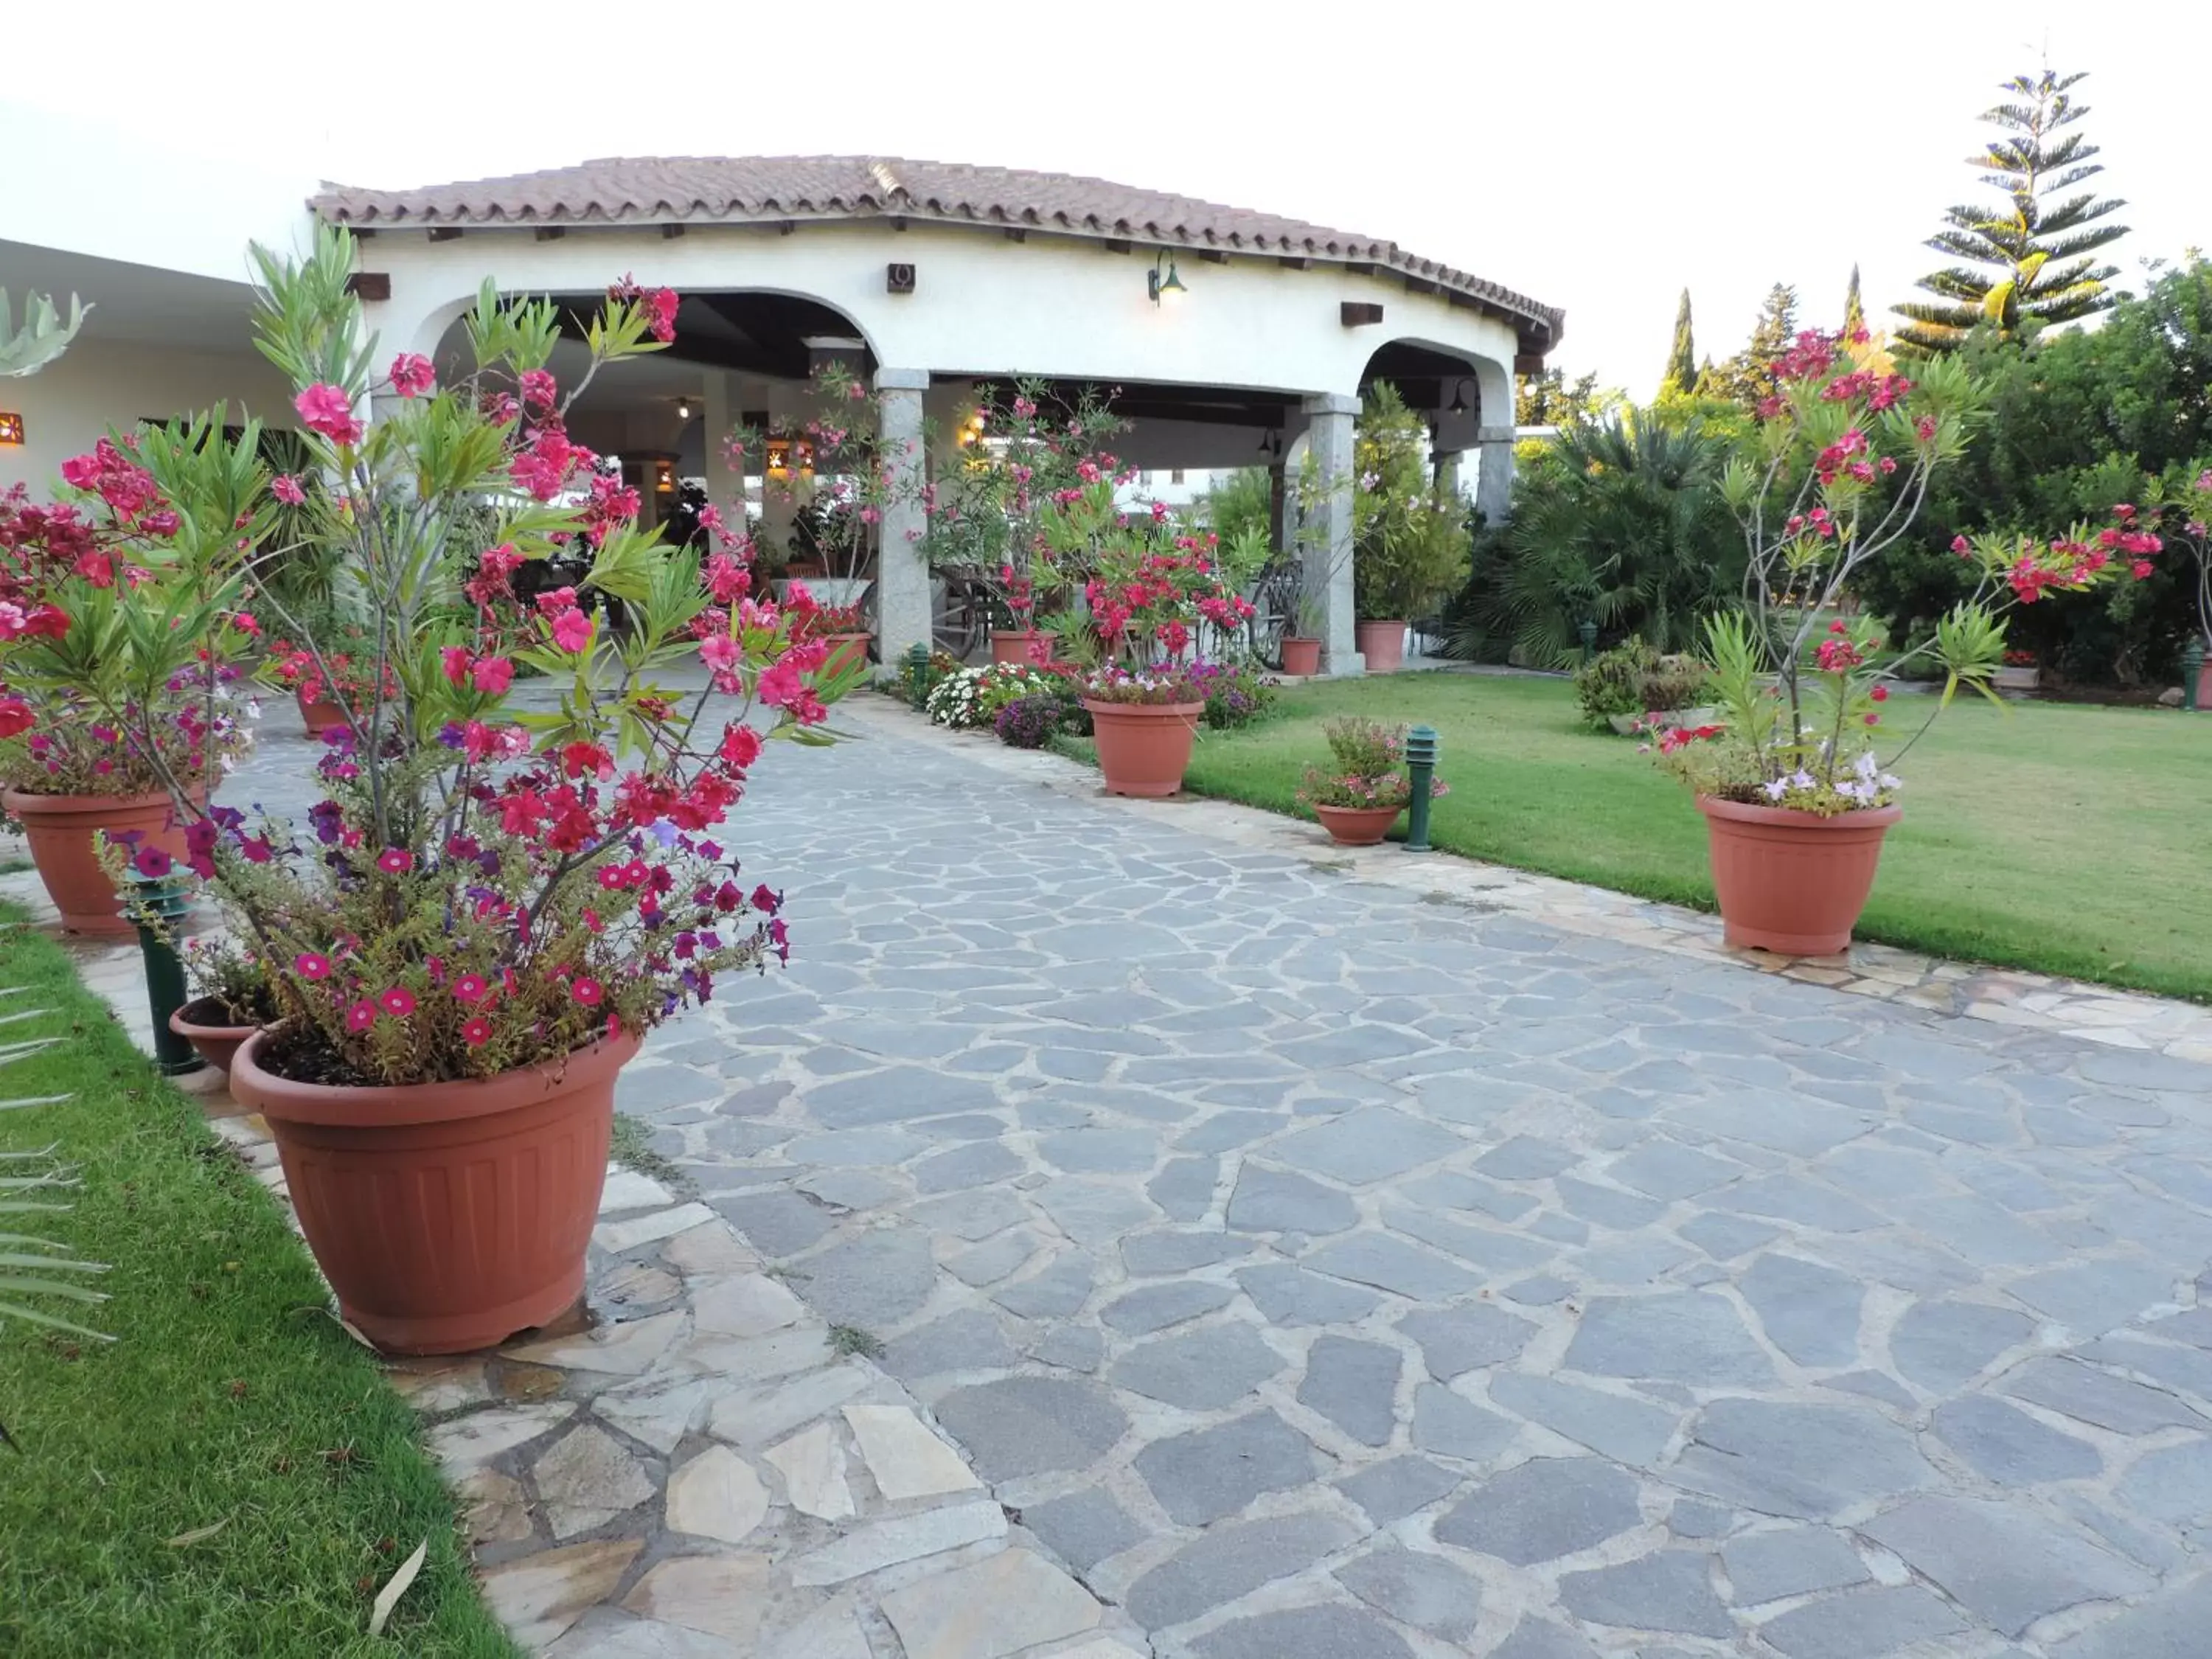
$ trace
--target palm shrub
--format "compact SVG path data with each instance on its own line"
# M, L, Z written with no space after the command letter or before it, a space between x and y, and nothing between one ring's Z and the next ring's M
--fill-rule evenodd
M1720 489L1730 447L1695 417L1678 423L1644 410L1570 426L1518 483L1512 518L1484 538L1476 553L1473 578L1453 611L1448 654L1468 658L1508 655L1533 667L1565 668L1580 653L1579 624L1592 620L1605 640L1642 639L1661 653L1692 647L1701 617L1732 601L1741 586L1744 542Z

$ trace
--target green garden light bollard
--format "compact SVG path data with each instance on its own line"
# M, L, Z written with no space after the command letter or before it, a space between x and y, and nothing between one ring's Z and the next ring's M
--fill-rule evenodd
M1594 620L1585 620L1577 625L1577 632L1581 644L1581 661L1587 665L1594 655L1598 630L1598 627Z
M2200 712L2199 694L2206 658L2205 646L2202 639L2192 635L2182 653L2183 680L2183 707L2185 711Z
M1404 750L1411 781L1411 797L1408 805L1407 834L1403 850L1417 853L1431 850L1428 835L1432 784L1439 749L1438 736L1433 728L1425 724L1413 726L1407 735Z
M931 653L927 644L917 641L905 653L905 670L908 679L911 703L920 708L926 698L927 677Z
M206 1064L186 1041L170 1028L168 1018L188 1000L184 966L173 943L137 913L149 912L166 925L171 935L189 911L189 899L179 884L170 878L131 875L126 912L137 924L144 965L157 1066L164 1075L175 1076L199 1070Z

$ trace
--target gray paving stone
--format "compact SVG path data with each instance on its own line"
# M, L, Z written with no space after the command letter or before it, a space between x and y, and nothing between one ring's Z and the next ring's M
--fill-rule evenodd
M1328 1234L1344 1231L1358 1224L1358 1212L1350 1196L1299 1175L1247 1162L1241 1170L1225 1212L1228 1227L1240 1231Z
M884 1228L827 1248L792 1270L791 1286L828 1321L873 1331L894 1325L921 1310L936 1284L937 1268L926 1237L916 1230Z
M1109 1328L1127 1334L1148 1334L1220 1309L1234 1298L1235 1291L1227 1285L1183 1279L1171 1283L1140 1287L1105 1304L1098 1317Z
M1603 1187L1562 1175L1553 1182L1563 1204L1573 1215L1585 1221L1619 1230L1638 1229L1656 1220L1666 1211L1665 1204L1615 1188Z
M1711 1558L1701 1552L1666 1550L1613 1566L1565 1574L1559 1581L1559 1601L1567 1611L1592 1622L1643 1630L1657 1630L1715 1638L1734 1637L1737 1626L1711 1585Z
M1437 1380L1448 1382L1467 1371L1516 1358L1540 1328L1534 1322L1490 1304L1476 1302L1446 1309L1411 1312L1396 1321L1397 1329L1420 1346L1428 1370Z
M2051 1481L2091 1478L2102 1471L2102 1455L2088 1443L2049 1427L2002 1400L1976 1395L1943 1403L1932 1414L1931 1427L1936 1435L1984 1478L2002 1486L2026 1486Z
M1674 1484L1765 1514L1816 1520L1832 1520L1855 1505L1936 1484L1938 1474L1920 1455L1911 1433L1872 1412L1854 1407L1804 1405L1727 1396L1710 1403L1692 1425L1692 1438L1672 1468Z
M1405 1623L1448 1641L1461 1642L1473 1635L1479 1620L1481 1589L1478 1580L1440 1558L1391 1544L1346 1562L1333 1571L1336 1580L1362 1601Z
M1069 1176L1037 1188L1035 1197L1064 1233L1079 1246L1096 1247L1111 1244L1127 1233L1158 1221L1161 1212L1125 1188Z
M1580 1155L1555 1143L1519 1135L1492 1148L1476 1160L1475 1168L1498 1180L1530 1181L1549 1178L1575 1166L1581 1159Z
M1218 1177L1218 1161L1207 1156L1171 1158L1147 1184L1146 1194L1171 1219L1187 1222L1199 1220L1211 1209Z
M1523 1619L1495 1651L1490 1659L1597 1659L1596 1650L1583 1637L1552 1622L1531 1616Z
M1303 1486L1314 1480L1318 1463L1313 1445L1272 1410L1262 1410L1212 1426L1153 1443L1138 1455L1133 1466L1170 1517L1185 1525L1204 1525L1237 1512L1263 1493Z
M1039 1363L1091 1374L1096 1374L1104 1363L1104 1338L1098 1329L1086 1325L1065 1324L1055 1327L1027 1346L1026 1352Z
M1814 1592L1842 1589L1869 1581L1871 1577L1859 1554L1841 1534L1824 1528L1806 1527L1748 1534L1734 1539L1723 1547L1723 1557L1737 1605L1755 1606Z
M1900 1317L1890 1337L1890 1352L1903 1378L1940 1395L1952 1393L1981 1373L1998 1355L2033 1337L2035 1322L2015 1310L1962 1302L1917 1303Z
M1212 1154L1234 1150L1285 1128L1289 1121L1286 1113L1268 1111L1229 1109L1214 1113L1178 1136L1173 1144L1179 1152Z
M1465 1269L1443 1258L1383 1233L1364 1231L1330 1241L1302 1258L1301 1265L1315 1272L1352 1282L1371 1285L1417 1301L1445 1300L1476 1289L1480 1281Z
M1917 1584L1853 1590L1812 1602L1759 1626L1760 1638L1787 1659L1885 1659L1917 1643L1936 1643L1966 1632L1966 1625L1946 1602Z
M2133 1372L2201 1400L2212 1401L2212 1353L2194 1346L2145 1340L2124 1332L2101 1339L2081 1350L2081 1357L2112 1369ZM2142 1328L2156 1333L2160 1325L2155 1322Z
M2063 1358L2048 1357L2030 1360L2006 1375L2001 1384L2006 1393L2118 1433L2142 1436L2166 1427L2212 1430L2212 1423L2170 1395Z
M1421 1383L1416 1389L1409 1438L1419 1450L1477 1463L1487 1463L1513 1439L1518 1426L1509 1418L1480 1407L1439 1383Z
M1357 1109L1273 1143L1269 1156L1300 1170L1355 1186L1396 1176L1463 1149L1468 1143L1452 1132L1398 1110L1380 1107Z
M1707 1200L1717 1208L1834 1232L1850 1233L1881 1226L1883 1217L1832 1188L1794 1175L1765 1176L1715 1194Z
M2068 1327L2078 1337L2097 1337L2132 1321L2148 1308L2172 1296L2174 1273L2146 1262L2107 1261L2081 1263L2017 1279L2007 1288L2021 1302Z
M1833 1269L1795 1256L1770 1253L1759 1255L1738 1281L1739 1290L1757 1313L1769 1339L1794 1361L1807 1366L1829 1368L1850 1365L1859 1355L1858 1331L1864 1292L1859 1282Z
M2140 1606L2123 1612L2053 1648L2056 1659L2202 1659L2207 1631L2212 1631L2212 1573L2172 1587Z
M1966 1608L2010 1637L2021 1637L2037 1620L2084 1601L2130 1598L2150 1590L2155 1580L2142 1570L2018 1507L1943 1495L1920 1497L1865 1524L1862 1529L1923 1574Z
M1649 1467L1657 1464L1680 1422L1680 1413L1643 1401L1546 1377L1507 1371L1492 1376L1488 1394L1496 1404L1626 1464Z
M1734 1511L1723 1507L1684 1498L1676 1501L1668 1514L1668 1527L1677 1537L1696 1539L1723 1537L1734 1529L1737 1520Z
M878 1071L812 1085L804 1092L807 1109L818 1122L831 1128L850 1128L915 1120L957 1112L989 1109L997 1103L994 1090L983 1080L908 1065L896 1065Z
M1821 1386L1858 1395L1891 1406L1902 1412L1910 1413L1919 1410L1918 1403L1903 1386L1885 1373L1869 1369L1837 1375L1825 1379Z
M1270 1323L1291 1327L1355 1323L1381 1303L1376 1293L1316 1274L1289 1264L1270 1263L1237 1269L1233 1276Z
M1386 1226L1493 1273L1524 1272L1544 1266L1556 1256L1556 1249L1529 1237L1487 1226L1470 1224L1454 1216L1435 1211L1385 1201L1380 1208ZM1562 1217L1548 1218L1572 1230L1570 1237L1581 1237L1580 1224ZM1525 1224L1533 1231L1543 1233L1545 1217Z
M1042 1269L992 1291L992 1298L1010 1312L1024 1318L1063 1318L1077 1311L1089 1297L1096 1279L1090 1259L1079 1252L1067 1251L1054 1258Z
M1614 1161L1605 1172L1617 1183L1657 1199L1679 1200L1702 1194L1748 1172L1744 1166L1670 1141L1656 1140L1646 1143Z
M2117 1490L2117 1497L2130 1515L2154 1519L2195 1535L2212 1530L2212 1440L2199 1439L2147 1453L2134 1465Z
M1538 1206L1538 1199L1460 1172L1443 1171L1401 1183L1397 1189L1405 1198L1419 1205L1443 1210L1479 1211L1510 1223Z
M708 1201L758 1250L769 1256L787 1257L808 1249L835 1229L836 1219L820 1206L791 1191L721 1195Z
M1399 1351L1386 1345L1327 1334L1316 1339L1309 1351L1306 1370L1297 1396L1301 1404L1328 1419L1352 1438L1376 1447L1388 1443L1395 1421L1395 1395L1401 1364Z
M1200 1659L1414 1659L1410 1648L1392 1629L1365 1612L1330 1603L1262 1613L1227 1623L1200 1639L1194 1646Z
M1596 1458L1536 1458L1492 1477L1434 1523L1433 1533L1439 1542L1495 1556L1516 1566L1527 1566L1584 1550L1641 1524L1635 1480L1613 1464Z
M1217 1607L1225 1606L1273 1580L1294 1575L1352 1540L1358 1534L1350 1523L1334 1516L1311 1512L1218 1528L1182 1548L1133 1582L1124 1601L1131 1615L1149 1631L1183 1624Z
M890 1340L880 1360L885 1370L906 1382L959 1371L1011 1369L1019 1358L1008 1343L1001 1321L981 1308L957 1310Z
M1771 1364L1747 1331L1732 1303L1713 1292L1685 1291L1638 1297L1599 1297L1589 1301L1562 1364L1594 1375L1662 1380L1703 1387L1769 1385L1775 1380Z
M1091 1468L1117 1443L1127 1427L1127 1418L1108 1390L1095 1382L1070 1378L1016 1376L953 1390L934 1403L936 1418L967 1454L984 1480L994 1482L1058 1470Z
M1038 1138L1038 1155L1054 1167L1071 1173L1135 1173L1151 1170L1158 1158L1158 1138L1154 1131L1085 1127Z
M907 1209L906 1219L933 1231L969 1241L983 1239L1032 1219L1030 1212L1012 1188L995 1187L918 1200Z
M1872 1114L1839 1104L1801 1096L1775 1093L1755 1100L1738 1099L1699 1102L1669 1112L1669 1121L1800 1158L1815 1158L1865 1133L1876 1120Z
M1338 1489L1360 1506L1379 1528L1414 1512L1450 1492L1460 1482L1462 1476L1426 1459L1407 1455L1373 1465L1340 1482Z
M1573 1217L1546 1212L1536 1216L1524 1224L1528 1231L1539 1237L1559 1243L1578 1245L1586 1243L1589 1235L1589 1224Z
M1092 1487L1065 1497L1024 1506L1022 1522L1079 1573L1087 1573L1099 1563L1141 1541L1146 1533L1103 1488Z
M1036 1238L1025 1231L1008 1231L946 1259L946 1269L971 1287L982 1288L1002 1280L1027 1264L1038 1248Z
M1683 1238L1717 1260L1728 1261L1746 1254L1779 1237L1776 1228L1730 1215L1707 1212L1699 1214L1675 1230Z
M1537 1275L1505 1286L1501 1293L1505 1298L1521 1305L1536 1307L1554 1305L1575 1294L1577 1287L1570 1281L1551 1275Z
M1164 1403L1192 1410L1218 1410L1237 1401L1285 1367L1285 1362L1249 1324L1227 1324L1148 1340L1133 1348L1112 1365L1109 1374L1114 1383Z
M1121 1242L1121 1249L1124 1266L1132 1275L1152 1276L1182 1273L1249 1255L1255 1247L1251 1241L1224 1233L1204 1231L1160 1231L1131 1236Z

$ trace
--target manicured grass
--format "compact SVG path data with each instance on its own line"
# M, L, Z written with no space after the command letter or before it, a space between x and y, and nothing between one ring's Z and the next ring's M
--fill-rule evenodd
M415 1438L414 1414L383 1382L374 1360L324 1314L321 1284L274 1203L206 1127L197 1107L157 1078L51 942L13 925L0 932L0 1012L51 1011L0 1028L5 1042L59 1034L61 1043L0 1068L0 1099L68 1095L66 1102L0 1111L0 1148L56 1147L82 1176L70 1213L6 1218L10 1228L61 1240L113 1267L97 1283L112 1299L89 1310L50 1305L117 1340L104 1343L61 1336L17 1321L0 1328L0 1415L21 1449L0 1449L0 1651L12 1659L171 1655L331 1659L331 1656L512 1656L516 1652L475 1594L447 1489ZM374 1593L422 1540L429 1557L381 1638L365 1635ZM198 1542L167 1541L222 1523Z
M1859 937L1942 954L2212 1000L2212 718L2156 710L2025 703L1998 708L1969 697L1956 702L1903 762L1905 818L1891 833ZM1192 790L1288 812L1305 763L1327 757L1321 722L1340 713L1436 726L1450 794L1434 805L1431 841L1454 853L1656 898L1711 908L1704 823L1680 787L1629 741L1582 726L1568 685L1551 679L1427 673L1304 685L1284 693L1281 715L1239 733L1202 732L1188 782ZM1891 703L1899 728L1913 730L1930 704L1917 696Z

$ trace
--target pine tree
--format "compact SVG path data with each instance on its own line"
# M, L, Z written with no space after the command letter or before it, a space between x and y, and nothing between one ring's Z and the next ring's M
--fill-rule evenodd
M1659 397L1691 395L1697 384L1698 376L1693 342L1691 295L1686 287L1680 296L1670 355L1659 388Z
M1777 384L1771 366L1785 354L1796 333L1796 293L1794 287L1778 282L1769 289L1749 340L1743 350L1717 367L1711 367L1700 376L1697 389L1700 395L1734 400L1749 409L1773 393Z
M1909 323L1898 331L1900 342L1923 351L1952 350L1977 324L1989 322L2007 337L2029 320L2047 324L2072 320L2108 309L2118 296L2106 286L2119 272L2090 256L2128 234L2125 225L2098 223L2125 204L2085 192L2063 195L2105 169L2091 159L2100 152L2080 133L2063 131L2090 112L2069 94L2084 75L2057 76L2046 70L2039 76L2015 76L2003 88L2015 99L1986 112L1981 119L2003 131L1969 163L1985 169L1981 179L2007 195L2001 206L1954 205L1946 215L1947 227L1926 244L1960 262L1923 277L1917 286L1938 298L1896 307Z
M1868 328L1862 299L1859 266L1855 263L1851 270L1844 311L1843 331L1848 336L1855 335Z

